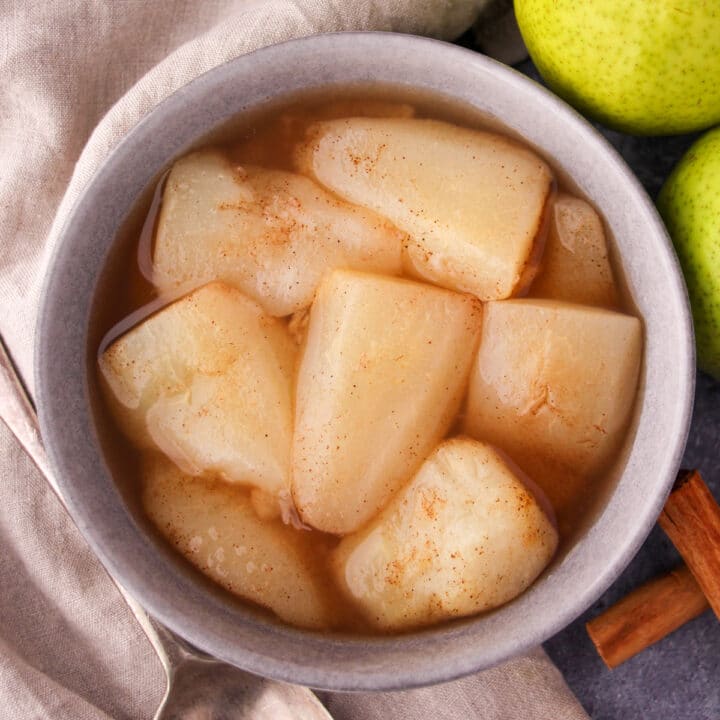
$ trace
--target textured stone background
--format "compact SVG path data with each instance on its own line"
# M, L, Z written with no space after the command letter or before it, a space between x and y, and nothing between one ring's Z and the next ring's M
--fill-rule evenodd
M608 591L579 619L545 644L545 649L560 668L570 686L594 720L627 720L632 717L647 720L718 720L720 716L720 624L709 611L611 672L602 663L586 633L583 624L643 582L674 567L681 559L662 531L656 527L627 569ZM699 372L697 383L692 427L684 459L684 467L698 467L715 496L720 499L720 383ZM641 138L607 130L598 125L598 129L610 140L639 178L654 200L666 177L696 136ZM541 80L530 60L515 67L535 80Z

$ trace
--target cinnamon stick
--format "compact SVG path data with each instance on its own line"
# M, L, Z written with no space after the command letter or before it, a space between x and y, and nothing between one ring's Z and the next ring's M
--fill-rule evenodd
M697 470L692 470L681 473L658 521L681 555L697 580L716 616L720 619L720 508Z
M670 573L645 583L603 613L586 624L586 629L598 652L608 668L613 669L633 656L658 641L707 609L708 602L700 586L686 566L681 565Z

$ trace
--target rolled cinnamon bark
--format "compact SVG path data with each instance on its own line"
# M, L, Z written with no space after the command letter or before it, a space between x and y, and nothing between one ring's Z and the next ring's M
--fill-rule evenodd
M612 669L661 639L701 613L708 608L708 601L687 566L681 565L670 573L652 580L639 587L603 613L586 624L586 629L598 652L607 666Z
M720 619L720 508L697 470L690 470L681 473L658 521L685 561L705 595L716 616Z
M655 579L641 586L596 618L586 624L587 631L605 663L612 669L711 607L720 619L720 508L697 470L682 470L658 521L686 562L667 575Z

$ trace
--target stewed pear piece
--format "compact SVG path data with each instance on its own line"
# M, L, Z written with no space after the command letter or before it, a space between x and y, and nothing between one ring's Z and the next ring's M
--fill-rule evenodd
M332 624L331 595L316 568L318 555L327 552L322 541L314 540L309 533L288 527L278 520L261 520L255 513L245 490L213 478L196 478L183 474L176 466L160 455L152 454L144 461L142 484L142 504L147 515L160 532L189 562L230 592L272 610L282 619L293 624L310 628L326 628Z
M610 459L622 442L634 402L642 350L642 328L637 318L604 309L547 300L521 299L486 304L480 347L472 369L464 427L468 434L496 445L509 454L544 490L555 507L562 531L571 513L579 514L588 491L588 484Z
M352 533L372 518L410 477L449 428L462 398L481 327L481 303L471 297L411 281L338 270L325 277L312 308L297 384L295 432L293 446L292 494L302 521L318 529L335 534Z
M399 630L495 608L520 594L533 582L552 558L558 543L558 532L539 499L507 459L488 445L463 437L444 441L424 463L412 480L367 527L343 539L333 555L334 571L341 587L379 629Z
M322 275L328 268L339 267L391 274L400 273L402 234L385 219L368 210L350 205L331 195L310 179L294 173L233 164L219 152L207 150L188 155L175 163L166 181L153 253L153 281L163 294L172 294L179 288L191 288L218 279L234 285L256 301L272 316L285 316L309 306Z
M564 300L581 304L605 307L612 309L618 307L618 297L611 266L602 222L596 211L586 201L563 193L558 195L553 204L548 235L542 259L542 269L533 283L530 292L532 296Z
M500 135L471 130L433 120L393 118L351 118L317 123L311 127L308 140L297 149L296 166L342 197L380 213L408 234L404 257L407 271L415 276L454 290L470 292L482 300L504 299L525 290L538 267L544 239L544 215L554 179L546 163L533 152Z
M226 480L256 486L272 494L289 498L289 460L292 432L292 387L297 349L282 321L265 314L259 305L225 283L213 282L156 312L110 345L100 358L100 368L119 420L139 445L158 447L188 474L217 473Z

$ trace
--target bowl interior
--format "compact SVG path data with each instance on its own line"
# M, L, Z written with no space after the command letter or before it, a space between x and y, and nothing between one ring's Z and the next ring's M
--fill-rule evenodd
M252 672L325 689L386 689L415 686L446 680L495 664L548 638L588 607L623 569L653 525L677 470L688 430L694 377L692 334L685 292L674 252L653 206L625 164L593 128L557 98L514 71L474 53L427 39L378 33L345 33L309 38L267 48L217 68L189 84L158 106L121 142L87 188L67 224L54 256L43 299L38 337L36 383L43 435L60 485L74 519L110 572L155 616L199 648ZM332 86L370 86L380 84L464 104L535 146L602 213L630 296L646 326L643 375L633 425L606 500L590 522L574 536L547 572L521 597L490 614L402 636L366 638L331 636L292 629L229 599L165 552L123 499L108 470L91 409L91 372L96 347L89 339L89 324L97 283L119 229L144 192L172 160L232 118L285 96Z

